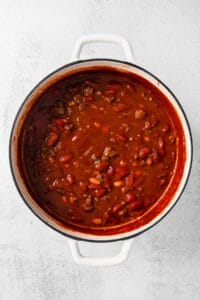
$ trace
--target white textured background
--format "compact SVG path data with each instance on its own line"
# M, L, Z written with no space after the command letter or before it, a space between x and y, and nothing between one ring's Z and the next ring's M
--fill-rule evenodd
M0 299L31 299L108 300L112 299L163 300L200 300L200 294L200 128L200 0L138 1L62 0L53 1L0 0L0 7L0 207ZM26 95L42 77L69 61L75 41L80 35L100 32L120 34L128 38L133 46L136 58L136 63L153 72L171 88L183 104L191 124L195 148L192 174L184 194L178 204L164 220L151 230L134 239L132 250L128 259L123 265L112 267L90 267L76 265L72 259L67 239L47 227L34 216L23 203L14 186L9 169L8 154L8 143L10 130L15 114ZM105 47L95 47L85 48L84 56L95 56L124 57L120 48ZM84 251L96 254L103 250L108 253L115 252L116 244L108 246L100 245L85 244Z

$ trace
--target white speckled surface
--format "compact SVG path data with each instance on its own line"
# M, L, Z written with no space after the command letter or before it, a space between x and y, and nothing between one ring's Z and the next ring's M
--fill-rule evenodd
M9 0L0 2L0 85L1 89L0 104L0 184L1 190L0 205L0 299L36 299L105 300L109 299L168 300L200 299L200 148L200 7L199 0L137 1L74 0L46 1ZM170 87L183 105L190 121L194 140L194 159L193 168L189 183L180 201L168 216L153 229L134 239L133 246L128 260L123 265L112 267L90 267L77 265L72 259L67 239L51 230L37 219L24 204L17 192L11 177L8 159L8 145L10 131L15 114L26 95L39 80L53 70L69 61L75 41L80 35L100 32L120 34L128 38L133 46L137 63L154 73ZM85 49L84 55L88 57L103 56L123 58L123 54L119 48L95 46ZM85 243L84 250L86 254L116 252L116 244L108 245L92 245Z

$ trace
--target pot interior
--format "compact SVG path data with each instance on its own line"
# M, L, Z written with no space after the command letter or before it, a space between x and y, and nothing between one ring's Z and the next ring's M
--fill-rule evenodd
M57 70L42 80L31 92L27 97L19 110L13 126L10 144L10 162L13 175L17 188L25 202L34 213L43 221L51 227L59 232L74 238L93 241L109 241L122 239L131 237L140 233L154 225L166 215L178 200L187 182L191 166L192 154L191 134L185 114L180 104L172 93L162 82L149 72L135 65L125 62L101 59L95 59L93 60L81 61L69 64ZM170 189L159 200L160 204L158 209L157 204L148 210L145 219L140 219L140 226L133 226L129 224L125 226L118 225L118 228L107 232L102 230L102 232L89 231L85 232L69 226L65 226L45 211L34 199L28 189L21 171L18 158L19 154L18 152L20 140L19 139L20 134L23 129L23 125L26 118L27 114L41 95L50 87L59 80L63 79L67 76L77 74L87 69L102 68L104 67L108 69L108 67L121 72L134 74L145 79L161 93L165 96L175 111L180 121L183 134L184 144L184 152L182 160L182 171L181 175L175 179L177 185L175 189ZM173 181L171 186L173 186Z

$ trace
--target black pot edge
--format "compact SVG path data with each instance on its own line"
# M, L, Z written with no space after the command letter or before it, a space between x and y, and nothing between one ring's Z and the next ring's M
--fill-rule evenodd
M20 106L15 117L11 130L9 141L9 161L12 177L18 192L24 202L27 206L33 213L37 217L44 223L52 229L61 234L67 237L75 240L80 241L99 243L107 243L121 241L133 238L145 232L153 227L159 223L163 218L167 216L169 212L173 209L182 195L184 191L188 181L191 172L193 159L193 140L190 125L187 117L184 111L182 106L177 98L169 88L166 84L165 84L158 78L153 74L142 67L130 62L115 59L99 58L95 58L93 59L79 60L66 64L52 72L46 76L41 80L39 82L29 93L24 100ZM189 169L185 183L181 192L179 196L169 210L160 218L156 222L150 226L139 232L140 233L133 234L127 237L108 240L94 240L83 238L73 237L75 236L60 231L49 224L44 220L33 210L24 197L18 186L16 179L14 175L14 171L12 167L11 156L12 138L15 125L20 112L22 108L27 100L37 87L51 76L65 68L74 65L81 63L91 62L94 61L104 61L120 63L135 67L145 72L151 76L164 86L168 91L174 98L179 106L183 114L187 124L189 132L190 137L191 149L191 160Z

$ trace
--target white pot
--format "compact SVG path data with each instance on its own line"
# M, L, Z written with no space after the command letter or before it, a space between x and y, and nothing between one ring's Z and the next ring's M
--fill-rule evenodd
M126 57L127 61L110 60L112 59L96 59L77 61L67 64L44 78L29 94L21 106L15 119L11 134L10 143L10 161L13 177L18 190L28 207L43 221L52 228L65 235L72 238L90 241L103 242L110 241L108 242L124 239L129 239L125 241L120 254L114 257L104 258L99 259L84 257L80 254L78 243L74 240L70 239L70 245L74 259L79 263L97 265L111 265L119 263L125 260L129 252L132 242L131 238L141 233L150 228L163 218L177 202L183 191L188 179L191 167L192 159L192 140L190 128L185 114L180 104L174 95L159 79L149 72L138 66L129 62L133 60L132 50L129 43L122 37L111 35L93 35L82 37L77 43L73 55L74 60L78 59L83 45L92 42L111 42L118 43L123 47ZM82 69L96 66L107 66L134 73L144 78L157 87L169 100L175 109L181 121L185 137L186 145L186 156L183 174L180 180L178 187L168 203L160 212L146 223L138 228L126 231L121 233L100 235L76 231L64 226L55 220L42 209L32 197L27 189L20 172L17 160L18 138L21 129L27 112L29 111L38 95L59 79L64 78L66 74L73 73Z

